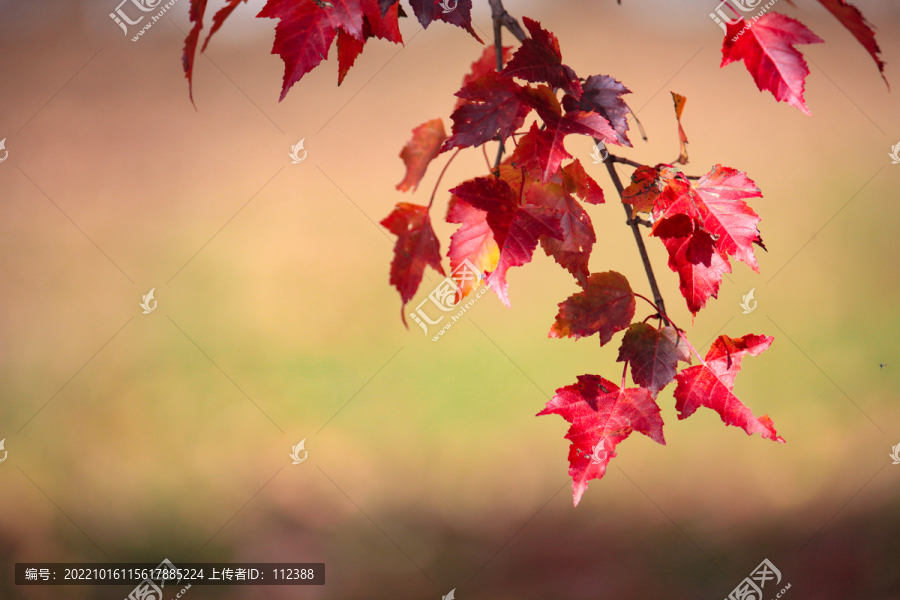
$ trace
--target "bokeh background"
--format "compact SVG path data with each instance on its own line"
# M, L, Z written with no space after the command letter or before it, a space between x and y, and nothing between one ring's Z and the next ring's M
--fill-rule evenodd
M437 22L424 32L412 18L401 23L405 47L372 40L340 88L334 54L278 101L283 65L270 51L275 21L254 18L264 1L241 4L196 63L193 107L180 64L189 0L181 0L135 44L109 19L113 0L0 1L0 131L10 155L0 167L0 434L10 455L0 466L0 598L118 600L128 587L15 587L14 562L204 562L326 562L325 587L193 587L189 598L294 599L440 598L454 588L459 599L723 598L766 557L780 569L789 599L900 598L900 468L887 455L900 442L898 277L900 168L887 155L900 138L900 105L861 46L815 1L779 2L827 42L801 48L811 61L806 94L811 118L759 91L741 63L720 69L721 32L708 17L710 3L637 0L506 2L512 15L535 17L560 37L564 60L581 75L612 74L633 91L627 98L650 136L619 154L646 163L669 162L678 154L670 90L688 97L683 122L690 141L688 173L701 174L718 162L747 172L765 194L753 202L768 252L759 251L760 275L737 262L715 299L692 321L658 242L648 246L669 310L703 352L715 335L769 334L776 340L764 355L746 360L735 391L758 415L769 413L787 444L775 444L727 426L709 409L678 422L670 386L660 394L667 446L636 434L621 445L605 479L592 482L580 505L573 509L562 418L534 417L554 391L586 372L617 379L616 343L547 339L557 304L577 289L572 278L538 250L531 265L510 272L510 310L488 293L437 343L400 323L398 293L387 284L393 239L376 223L400 200L426 204L446 157L437 159L415 195L393 189L405 173L398 154L414 126L434 117L449 120L459 83L482 47L460 29ZM650 295L635 246L604 165L591 165L589 141L572 138L566 144L605 189L608 203L589 209L598 234L591 269L621 271L639 292ZM889 1L854 0L877 28L890 82L900 86L900 5ZM435 214L440 222L450 186L486 171L480 151L472 150L455 159L438 189ZM487 3L477 0L473 21L488 40L491 28ZM144 316L137 303L153 287L159 308ZM303 438L310 458L292 466L289 450ZM287 152L302 138L309 157L293 166ZM738 304L752 287L759 307L745 316ZM440 280L430 271L413 306ZM443 251L455 226L437 223Z

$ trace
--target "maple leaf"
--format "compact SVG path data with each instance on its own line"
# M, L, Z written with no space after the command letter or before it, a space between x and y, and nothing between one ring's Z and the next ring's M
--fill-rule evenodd
M631 111L621 96L625 94L631 93L624 85L611 76L603 75L588 76L583 86L583 92L580 98L569 95L564 96L562 103L567 111L575 110L590 111L596 112L608 121L615 131L618 139L618 144L631 147L632 145L627 136L628 127L627 116Z
M487 212L477 209L463 200L454 196L449 203L446 221L462 225L451 235L448 253L452 273L467 260L478 269L480 273L492 272L496 269L499 258L499 249L487 220ZM480 282L468 279L458 282L457 303L472 291L477 288Z
M406 325L404 310L406 304L415 294L421 282L425 267L429 265L443 275L439 243L431 225L427 207L408 203L398 203L393 211L380 224L398 237L394 250L394 257L391 265L390 282L400 293L402 302L401 315L404 325Z
M683 165L688 164L687 144L688 140L682 126L681 119L687 97L671 92L674 102L679 135L680 151L679 156L676 162Z
M558 414L571 424L565 438L571 441L568 458L570 463L569 474L573 479L573 502L577 506L590 480L604 477L610 459L617 455L615 451L618 444L630 436L633 431L637 431L664 445L663 425L660 410L647 389L641 388L621 389L613 383L599 376L590 374L578 376L576 384L557 389L555 395L537 415Z
M562 169L563 179L565 183L566 189L569 193L574 193L585 202L592 204L601 204L605 203L604 195L602 190L595 180L588 175L579 160L576 159Z
M458 147L478 146L495 138L505 139L523 125L525 118L530 111L529 105L521 100L519 94L521 86L508 79L502 79L497 72L489 72L464 86L456 95L465 102L450 115L453 122L453 134L443 145L442 152Z
M339 70L338 79L338 85L341 85L347 73L363 50L366 42L365 40L360 40L339 29L337 35L337 49Z
M639 166L632 174L632 183L622 191L622 203L631 204L633 212L640 212L651 213L661 192L661 173L658 169L648 166Z
M196 55L196 49L199 35L203 25L202 23L207 4L207 0L191 0L189 11L189 16L190 20L194 25L186 37L185 42L182 59L185 76L188 80L189 84L189 96L193 104L192 89L192 83L193 67Z
M540 23L527 17L523 17L523 21L531 36L524 40L502 72L504 77L516 77L534 83L543 82L554 88L562 89L577 98L582 95L582 86L577 76L572 69L561 62L561 54L558 40L554 34L542 28Z
M784 439L778 435L770 418L766 415L760 418L755 417L750 409L739 400L733 392L735 377L741 369L741 361L745 355L757 356L771 345L773 337L752 334L734 339L721 335L713 343L702 364L684 369L676 376L677 386L674 394L679 420L685 419L695 412L698 407L704 406L717 412L726 424L743 428L749 436L759 432L765 438L784 443Z
M338 85L340 86L349 70L354 64L356 59L362 52L368 40L375 37L397 43L402 43L402 37L400 33L397 13L399 5L390 6L386 13L382 14L376 0L361 0L362 9L364 13L363 18L362 37L358 38L338 28L336 44L337 48L339 68Z
M415 190L423 177L430 162L439 154L441 145L447 138L442 121L438 118L426 122L412 130L413 137L409 140L401 151L400 156L406 166L407 171L405 177L395 188L401 191Z
M660 198L662 218L670 218L678 214L683 214L698 221L707 232L716 238L716 247L718 251L732 256L748 264L754 271L760 272L752 247L754 243L764 248L758 229L759 216L744 202L744 198L762 197L761 192L745 173L720 165L716 165L693 186L680 179L669 183ZM662 221L658 221L653 230L657 230Z
M623 275L613 271L591 274L583 291L575 293L559 305L559 312L548 336L554 338L573 337L577 339L599 333L601 345L608 343L616 332L628 328L635 313L635 298L627 280Z
M767 13L738 35L748 24L742 19L736 23L727 25L727 31L722 50L723 56L722 66L742 60L760 90L769 90L778 101L784 101L809 115L809 110L803 97L806 76L810 73L802 55L794 46L798 44L822 43L823 41L800 22L778 13Z
M552 211L560 227L562 239L543 236L540 241L545 253L570 272L583 287L590 273L588 266L591 250L597 239L589 216L577 200L563 190L561 186L555 185L542 186L536 183L531 185L524 196L527 203L545 207Z
M530 261L541 235L562 239L559 223L553 211L542 206L521 205L520 198L508 183L499 177L479 177L464 183L449 191L476 208L487 212L486 221L490 227L500 252L496 269L488 275L486 282L506 306L510 306L508 297L506 275L509 268L526 264Z
M247 3L249 0L227 0L226 4L218 11L216 13L213 18L213 23L201 49L201 53L205 52L211 38L221 27L224 22L241 2Z
M844 0L818 0L828 10L850 31L869 53L875 62L883 79L890 90L890 86L884 74L885 63L881 59L879 55L881 51L875 39L874 26L868 22L857 7L848 3Z
M470 68L470 72L463 77L463 89L469 84L477 80L488 73L495 72L497 66L496 51L494 46L486 46L483 51L481 57L472 63ZM502 47L502 61L505 65L509 58L512 48L511 46ZM468 101L462 98L458 98L455 108L456 110Z
M656 223L652 234L662 238L669 255L668 266L679 275L679 288L686 300L689 309L694 316L704 307L709 297L717 297L723 274L732 272L729 260L716 249L716 242L709 233L700 227L696 222L685 215L677 215Z
M690 350L673 327L665 326L658 329L647 323L635 323L630 326L624 335L617 361L630 363L632 378L635 384L649 389L653 397L674 378L678 360L690 364Z
M421 26L426 29L433 21L438 20L458 26L471 34L479 42L484 43L473 30L471 24L471 16L472 0L458 0L455 8L448 12L441 7L439 0L408 0Z

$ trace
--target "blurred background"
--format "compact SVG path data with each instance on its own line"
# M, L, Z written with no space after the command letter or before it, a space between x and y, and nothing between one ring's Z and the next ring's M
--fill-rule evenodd
M704 174L716 162L748 172L765 196L752 202L768 252L758 251L760 275L737 261L715 299L692 321L660 243L647 245L670 312L703 353L715 335L773 334L772 348L744 361L735 392L757 415L770 414L786 445L748 436L707 409L678 422L670 385L660 395L667 446L636 434L621 444L604 480L592 481L579 506L573 509L563 419L535 416L555 390L590 372L618 381L617 343L547 339L559 303L577 290L573 279L538 250L532 263L509 273L511 309L488 293L437 343L399 322L400 296L387 282L394 238L376 224L401 200L426 204L447 156L438 157L415 194L395 191L405 172L398 154L415 126L440 116L449 130L455 90L483 47L459 28L437 22L423 32L414 18L401 21L405 47L373 39L339 88L335 52L278 102L284 65L271 51L275 21L255 18L264 0L241 3L195 64L193 107L180 63L189 1L181 0L135 43L109 18L115 0L0 1L0 132L10 156L0 167L0 434L10 455L0 466L0 599L111 599L126 597L129 587L15 587L15 562L325 562L327 585L320 587L192 587L187 598L256 599L440 598L454 588L460 600L723 598L766 557L781 571L787 599L900 598L900 467L887 456L900 441L897 293L900 168L887 155L900 138L900 105L857 40L815 1L779 2L776 9L801 20L827 43L800 47L811 61L805 94L811 117L758 91L742 63L720 69L722 34L709 17L711 3L649 0L506 1L510 14L535 18L560 38L563 58L580 75L609 74L624 82L649 138L617 153L642 163L670 162L679 152L670 90L688 97L682 123L690 140L688 174ZM639 293L651 294L605 165L593 165L589 140L572 137L565 144L606 191L607 204L588 208L598 234L590 268L621 271ZM900 87L900 5L889 1L853 0L877 27L889 81ZM481 151L470 149L453 162L438 188L434 214L443 254L455 227L442 222L450 187L486 171ZM476 0L472 20L486 41L492 29L487 2ZM422 301L441 278L430 270L411 306ZM288 454L303 439L310 458L295 466ZM158 309L144 315L138 303L153 287ZM745 315L738 303L753 288L759 308ZM290 148L303 138L308 157L291 165ZM220 0L208 6L205 33Z

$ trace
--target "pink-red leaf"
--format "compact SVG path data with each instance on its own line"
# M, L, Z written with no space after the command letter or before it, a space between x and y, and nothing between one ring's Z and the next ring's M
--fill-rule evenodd
M527 17L523 17L523 21L531 36L524 40L502 72L505 77L516 77L531 82L543 82L554 88L559 88L578 98L582 93L582 87L578 78L572 69L561 62L561 54L558 40L554 34L542 28L540 23Z
M734 339L724 335L718 337L711 347L702 364L684 369L675 377L678 383L675 391L676 405L679 420L687 418L702 406L715 410L727 425L742 427L749 436L759 432L762 437L783 443L784 439L778 435L770 418L766 415L760 418L755 417L750 409L736 397L733 390L736 375L741 369L741 361L745 355L757 356L768 348L774 339L770 336L750 335Z
M590 480L604 477L610 459L617 455L615 451L618 444L637 431L664 445L663 424L659 409L647 389L639 388L621 389L613 383L597 375L580 375L576 384L560 388L542 411L536 415L558 414L571 424L566 436L571 442L569 453L570 475L573 479L573 502L577 506Z
M399 191L415 190L423 177L429 164L440 152L441 145L447 138L442 121L438 118L424 123L412 131L413 135L401 151L400 156L406 166L407 171L404 180L396 186Z
M446 221L462 225L451 235L448 253L452 273L467 260L482 273L492 272L496 269L499 259L499 249L487 220L487 212L477 209L459 198L453 196L448 207ZM469 278L458 283L457 302L466 296L481 283Z
M591 250L597 239L589 216L575 198L564 192L558 185L551 185L546 186L532 185L526 194L525 202L545 207L553 212L560 226L562 239L547 237L541 238L541 244L546 254L553 257L557 263L569 271L582 286L586 285L590 272L588 266Z
M549 337L556 338L571 337L580 338L599 333L601 345L608 343L615 333L628 327L635 313L635 297L626 278L616 271L591 274L583 291L574 294L560 304L556 320L549 333Z
M679 275L680 289L692 314L696 315L705 305L710 296L717 297L723 274L731 272L731 266L727 258L716 249L716 241L694 221L684 215L677 215L673 218L661 220L655 225L654 234L663 238L663 242L669 254L668 266Z
M566 188L569 193L574 193L585 202L592 204L601 204L605 202L603 191L597 183L587 174L579 160L576 159L562 169L563 178Z
M690 363L690 350L673 327L665 326L658 329L647 323L635 323L630 326L623 338L617 361L630 363L632 378L635 384L649 389L653 397L674 378L678 361Z
M402 302L401 316L406 326L404 310L406 304L415 294L421 282L425 267L429 265L443 275L439 243L431 225L427 207L408 203L399 203L389 216L381 221L381 225L398 237L394 250L394 257L391 265L390 282L400 293Z
M784 101L809 115L809 110L803 97L806 76L810 73L802 55L794 46L798 44L822 43L823 41L800 22L778 13L770 12L759 18L751 26L743 19L733 24L729 23L722 50L723 54L722 66L742 60L760 90L769 90L778 101Z

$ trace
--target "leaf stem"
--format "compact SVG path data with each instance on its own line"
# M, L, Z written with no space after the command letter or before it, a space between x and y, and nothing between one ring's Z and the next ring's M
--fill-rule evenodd
M432 205L439 185L447 169L452 162L455 157L459 154L461 148L458 148L454 154L450 158L444 166L437 180L428 205L426 206L429 211Z

